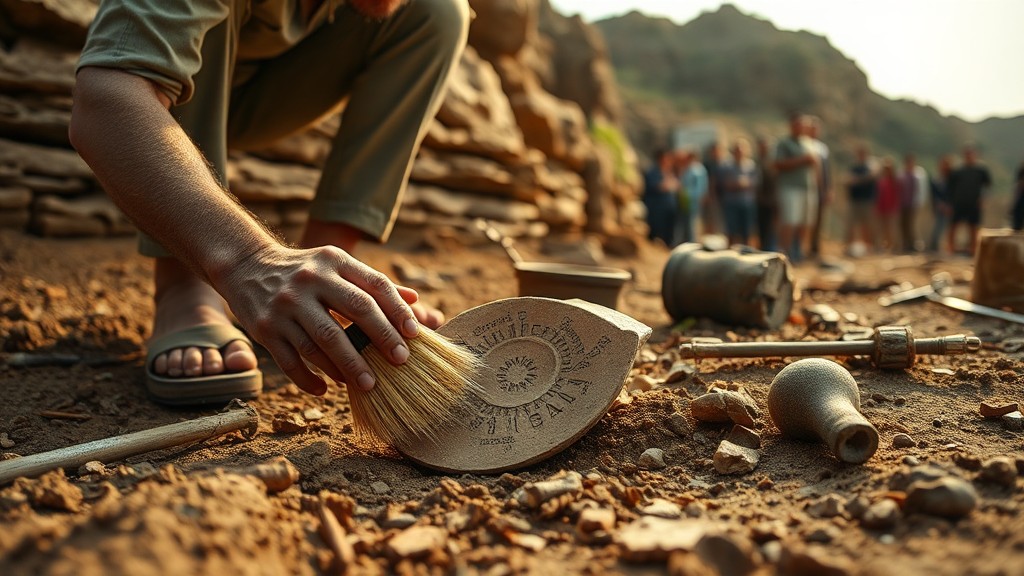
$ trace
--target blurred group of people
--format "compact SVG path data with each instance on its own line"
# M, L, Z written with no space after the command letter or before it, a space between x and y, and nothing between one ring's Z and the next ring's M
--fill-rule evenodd
M781 251L798 261L806 254L816 254L819 248L822 212L830 186L828 165L830 149L818 139L820 119L809 115L795 114L790 118L790 133L773 145L766 138L759 138L753 147L747 139L737 139L727 148L717 143L709 147L703 160L696 149L662 150L655 154L656 163L645 175L644 202L646 206L650 239L659 239L670 247L694 240L699 228L705 233L717 233L719 219L730 244L740 244Z
M978 229L982 220L984 201L992 182L990 171L980 160L974 146L966 146L962 153L962 163L957 164L951 155L941 156L935 173L931 175L917 163L914 154L906 154L899 166L892 157L872 158L866 145L856 150L856 159L849 170L846 183L850 215L846 241L849 251L859 240L868 250L910 253L917 251L942 252L944 242L949 252L966 251L973 254ZM962 226L968 228L969 240L966 248L956 245L957 233Z
M670 247L693 241L697 235L724 232L730 243L786 253L795 262L819 255L826 206L832 201L832 189L829 147L819 139L821 120L814 116L797 113L790 117L788 134L773 142L761 137L752 145L747 139L737 139L727 148L718 143L709 146L703 157L697 149L661 150L655 154L656 163L645 173L643 201L646 206L650 239L659 239ZM983 213L984 200L992 183L992 176L973 146L963 148L961 162L950 155L942 156L933 175L918 163L914 154L906 154L899 164L891 157L873 158L867 145L859 147L842 183L847 193L846 252L853 255L869 252L964 251L972 253ZM1024 230L1024 163L1016 175L1012 220L1015 230ZM970 241L964 246L955 244L962 227L968 229Z

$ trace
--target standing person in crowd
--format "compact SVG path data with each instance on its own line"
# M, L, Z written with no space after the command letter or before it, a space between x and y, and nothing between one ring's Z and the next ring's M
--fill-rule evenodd
M685 205L685 212L681 212L677 218L678 226L678 239L682 242L693 242L697 234L698 219L707 201L708 190L709 186L707 172L695 149L687 148L681 152L680 175L682 186L680 204Z
M846 254L853 254L853 247L859 231L861 241L872 251L876 248L873 230L873 222L876 197L876 171L871 161L869 148L865 145L859 145L855 153L856 161L850 168L846 183L849 206L849 222L846 234Z
M1012 226L1015 231L1021 231L1024 227L1024 161L1022 161L1017 171L1014 188L1015 196L1012 215Z
M812 257L817 257L820 252L820 245L825 214L825 208L831 201L830 151L828 146L820 140L821 128L821 118L811 115L808 119L808 136L811 140L814 151L818 158L818 174L817 189L818 199L812 226L809 252Z
M949 194L952 206L952 223L949 230L949 243L951 252L956 253L956 233L960 224L967 224L969 228L969 253L973 255L976 245L977 231L982 219L983 201L986 192L991 183L991 176L988 168L978 161L977 152L971 144L963 149L963 164L950 174L948 185Z
M880 247L893 252L896 248L894 231L901 207L901 187L892 158L887 157L883 160L881 171L876 183L876 194L875 211L879 220L879 225L881 230L882 242Z
M952 158L948 155L944 155L939 160L935 177L930 180L933 220L932 231L927 246L928 252L937 253L941 251L940 242L949 224L952 211L948 190L948 180L953 167Z
M805 115L794 113L790 119L790 134L779 141L776 147L775 160L773 165L777 173L779 212L779 240L783 251L787 253L795 263L802 259L802 248L809 227L817 210L818 199L817 192L819 157L812 142L807 136Z
M720 172L722 180L722 199L721 204L726 233L730 244L749 245L754 232L756 217L757 166L750 156L750 143L745 139L739 138L731 147L731 161L722 165Z
M672 151L665 149L661 149L656 152L654 157L655 163L644 175L644 184L643 201L647 210L647 221L649 228L649 240L659 239L670 248L676 245L675 233L678 205L678 194L680 184L675 172L675 159Z
M927 175L923 168L917 165L915 155L907 152L904 157L902 170L899 175L900 189L900 202L899 221L901 244L901 250L906 253L917 251L917 217L918 207L923 204L927 194Z
M756 192L757 204L757 224L759 239L759 246L761 250L773 251L777 250L776 230L777 202L776 176L772 163L770 143L765 137L758 137L757 142L757 163L758 179Z
M719 206L722 195L722 188L721 167L727 160L725 142L718 140L710 144L705 151L705 157L703 162L708 178L708 198L701 207L701 218L704 234L716 234L719 229Z

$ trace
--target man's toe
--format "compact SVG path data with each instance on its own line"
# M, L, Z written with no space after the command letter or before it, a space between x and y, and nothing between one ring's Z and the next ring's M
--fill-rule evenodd
M250 346L244 342L240 341L236 341L227 345L224 349L223 355L224 365L227 371L234 372L240 372L250 370L257 367L257 362L255 354Z

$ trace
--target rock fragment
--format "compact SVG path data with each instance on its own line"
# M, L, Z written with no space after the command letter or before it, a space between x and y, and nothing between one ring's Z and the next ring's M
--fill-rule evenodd
M736 423L725 438L734 444L751 449L761 449L761 438L758 432Z
M287 414L279 414L274 417L272 421L272 428L274 432L283 433L292 433L304 431L308 427L307 423L302 416L296 413L289 413Z
M447 541L447 530L438 526L421 525L409 527L392 538L387 545L387 551L390 557L396 560L421 558L427 556L433 551L443 549Z
M705 520L688 519L672 520L650 516L644 516L620 529L615 535L615 540L620 546L623 559L632 562L649 562L666 560L671 553L678 551L692 551L699 541L708 533L716 530L715 525Z
M863 514L861 521L866 528L879 530L883 530L891 528L896 524L901 515L898 504L893 500L885 498L869 506Z
M608 508L589 508L582 511L579 516L576 527L577 536L582 542L598 544L610 541L615 524L616 516L614 509Z
M755 469L759 461L759 453L758 451L735 444L727 440L723 440L714 454L713 461L716 471L720 474L738 474L747 473Z
M637 461L637 465L643 469L652 470L665 468L667 465L664 459L664 451L659 448L649 448L641 454Z
M902 433L894 435L892 442L892 446L897 449L912 448L916 446L916 442L907 434Z
M377 494L384 494L389 493L391 489L389 485L382 481L375 481L370 484L370 488Z
M763 558L755 545L749 538L735 534L714 533L703 536L695 547L694 552L709 566L714 568L715 573L725 576L743 576L754 573L763 562Z
M688 437L691 433L691 428L684 415L678 412L674 412L665 422L665 426L674 434L682 438Z
M43 475L33 482L30 489L30 497L35 505L70 512L78 512L84 499L81 489L68 481L61 468Z
M630 392L646 392L651 390L658 386L659 381L645 374L635 374L629 381L626 386L626 390Z
M960 478L952 476L947 476L934 480L919 481L912 483L906 497L905 504L906 511L916 512L949 518L959 518L970 514L977 505L978 496L973 486L968 482Z
M0 448L7 449L12 448L16 445L15 442L8 437L8 433L4 432L5 433L0 433Z
M563 476L539 482L528 483L521 488L516 497L523 504L534 509L551 500L566 494L578 495L583 491L582 475L575 471L571 471Z
M778 566L780 572L789 576L847 576L853 573L853 568L850 562L844 558L835 555L823 547L817 546L809 546L803 550L789 546L784 546L781 552Z
M1015 411L1004 415L1001 418L1002 423L1007 429L1017 431L1024 430L1024 415L1019 411Z
M311 422L319 420L324 418L324 413L316 407L311 407L303 410L303 417L306 421Z
M810 504L807 509L807 513L813 517L818 518L831 518L844 515L845 509L845 504L836 494L830 494L815 501Z
M643 516L653 516L670 519L675 519L681 517L682 513L681 507L673 502L660 498L654 498L650 504L642 507L639 511Z
M675 362L672 366L666 376L665 381L666 384L672 384L680 382L697 372L696 368L691 364L684 362Z
M981 402L980 404L979 411L982 417L991 419L998 418L1019 410L1019 405L1015 401L1014 403L998 404L986 402Z
M1015 462L1007 457L996 457L985 461L982 465L977 478L982 481L991 483L1006 487L1014 487L1018 475Z
M690 403L691 413L695 419L705 422L718 423L733 422L748 427L753 427L756 419L760 416L759 410L751 398L744 393L737 391L716 389L697 398Z

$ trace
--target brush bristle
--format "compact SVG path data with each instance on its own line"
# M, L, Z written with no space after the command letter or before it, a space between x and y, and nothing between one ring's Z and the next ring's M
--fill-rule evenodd
M477 379L482 370L482 361L469 350L422 326L419 335L407 340L411 356L404 365L394 366L372 345L365 348L362 354L376 376L376 385L368 392L350 386L348 390L356 434L364 438L372 437L394 445L400 445L416 440L431 440L440 431L451 426L459 414L458 407L464 404L470 394L480 390Z

